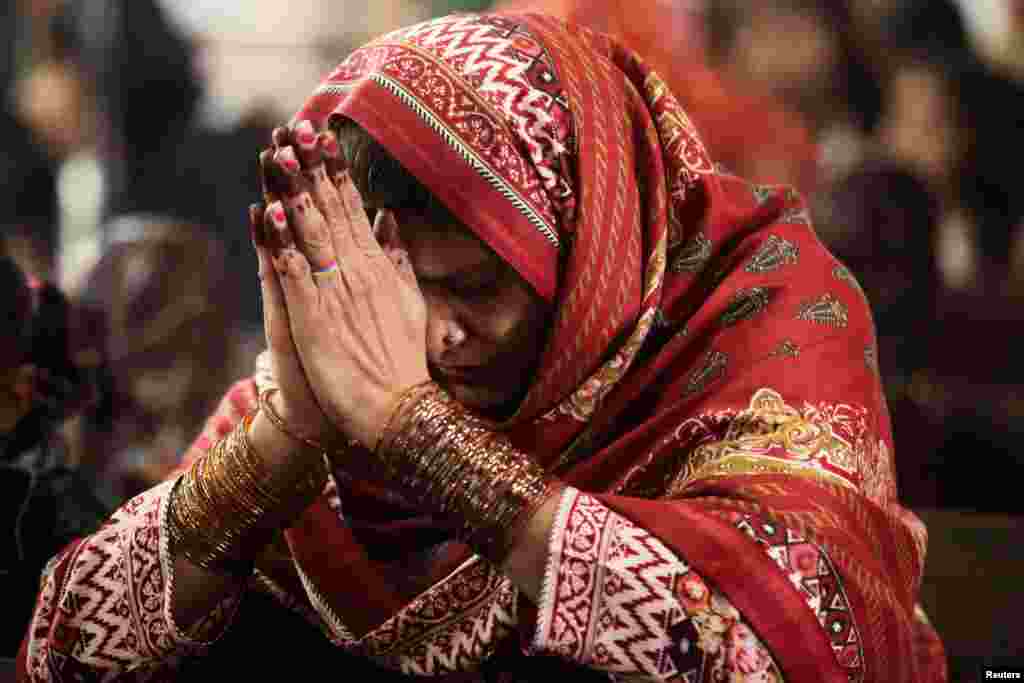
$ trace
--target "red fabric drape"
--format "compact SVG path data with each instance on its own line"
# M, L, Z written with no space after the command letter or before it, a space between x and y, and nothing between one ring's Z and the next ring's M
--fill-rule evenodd
M652 531L736 602L792 680L831 680L843 675L813 615L752 543L720 521L730 509L750 509L788 524L828 550L843 578L863 641L863 681L927 680L914 654L914 600L923 562L923 536L896 501L890 428L874 359L874 333L866 302L851 275L818 243L798 194L783 187L754 185L718 169L680 100L650 66L612 38L543 15L503 15L447 17L389 34L356 51L331 74L298 115L324 127L335 116L359 123L559 310L534 380L518 414L504 427L513 442L577 488L606 495L607 504ZM339 554L362 581L356 586L337 573L337 561L319 548L388 538L387 552L423 550L445 534L444 529L364 472L341 482L342 507L353 529L335 532L318 506L287 537L303 570L341 619L360 634L391 617L396 605L414 594L396 595L379 544ZM426 580L438 580L470 554L462 546L450 546L424 568Z

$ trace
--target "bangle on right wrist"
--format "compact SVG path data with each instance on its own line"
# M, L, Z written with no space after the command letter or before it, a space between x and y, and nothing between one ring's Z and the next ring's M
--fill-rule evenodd
M327 470L322 458L311 468L305 463L296 462L296 467L270 468L261 460L249 441L248 430L252 416L248 416L229 434L214 445L209 454L199 459L181 477L172 490L167 524L173 552L178 552L194 564L209 571L239 575L249 574L254 561L277 529L289 523L322 492L327 476Z
M280 390L276 387L271 387L259 393L258 398L258 403L260 410L278 430L294 440L302 443L314 450L320 452L324 452L329 449L316 439L298 434L291 429L275 409L271 400L272 395Z

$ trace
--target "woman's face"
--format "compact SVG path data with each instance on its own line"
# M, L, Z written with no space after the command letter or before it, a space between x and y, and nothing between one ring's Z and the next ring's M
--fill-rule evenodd
M394 217L402 248L406 249L428 307L427 346L428 364L432 377L452 393L457 400L488 417L503 419L512 414L528 388L545 341L552 307L534 292L522 277L473 234L458 225L431 225L424 217L408 212L383 210L378 212L375 229L382 236L382 224Z

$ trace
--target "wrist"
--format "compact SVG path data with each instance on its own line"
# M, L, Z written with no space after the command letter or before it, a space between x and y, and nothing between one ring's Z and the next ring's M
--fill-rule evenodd
M502 561L512 540L519 536L542 505L560 490L561 483L549 475L525 453L518 451L504 435L491 430L485 422L471 415L440 387L433 383L415 394L415 400L400 402L375 453L398 483L421 501L443 515L453 518L462 524L461 538L493 561Z
M193 564L208 570L244 574L276 529L288 526L322 491L328 474L321 454L312 454L308 460L295 454L297 446L271 424L257 424L254 416L241 421L230 434L216 443L210 453L196 461L182 477L173 491L168 520L173 552L179 553ZM258 451L253 436L259 440L262 451Z
M249 430L249 438L254 450L263 461L271 468L286 467L288 463L293 462L296 454L311 450L306 444L278 428L262 410L256 412L252 418Z
M303 411L301 420L297 411L291 411L283 400L281 392L274 386L260 393L258 400L260 409L259 413L283 434L313 450L321 453L332 449L339 441L337 432L330 425L316 405Z

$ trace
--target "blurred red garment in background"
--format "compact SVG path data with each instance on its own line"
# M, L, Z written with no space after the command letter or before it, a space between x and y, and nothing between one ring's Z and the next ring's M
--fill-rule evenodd
M776 100L745 91L709 67L706 58L704 19L700 11L700 3L693 0L662 0L646 3L642 10L617 0L504 0L497 3L497 10L543 12L614 36L640 54L663 77L696 124L715 160L731 172L757 183L779 183L792 185L807 196L817 188L819 170L819 150L812 133L800 115L787 109Z

